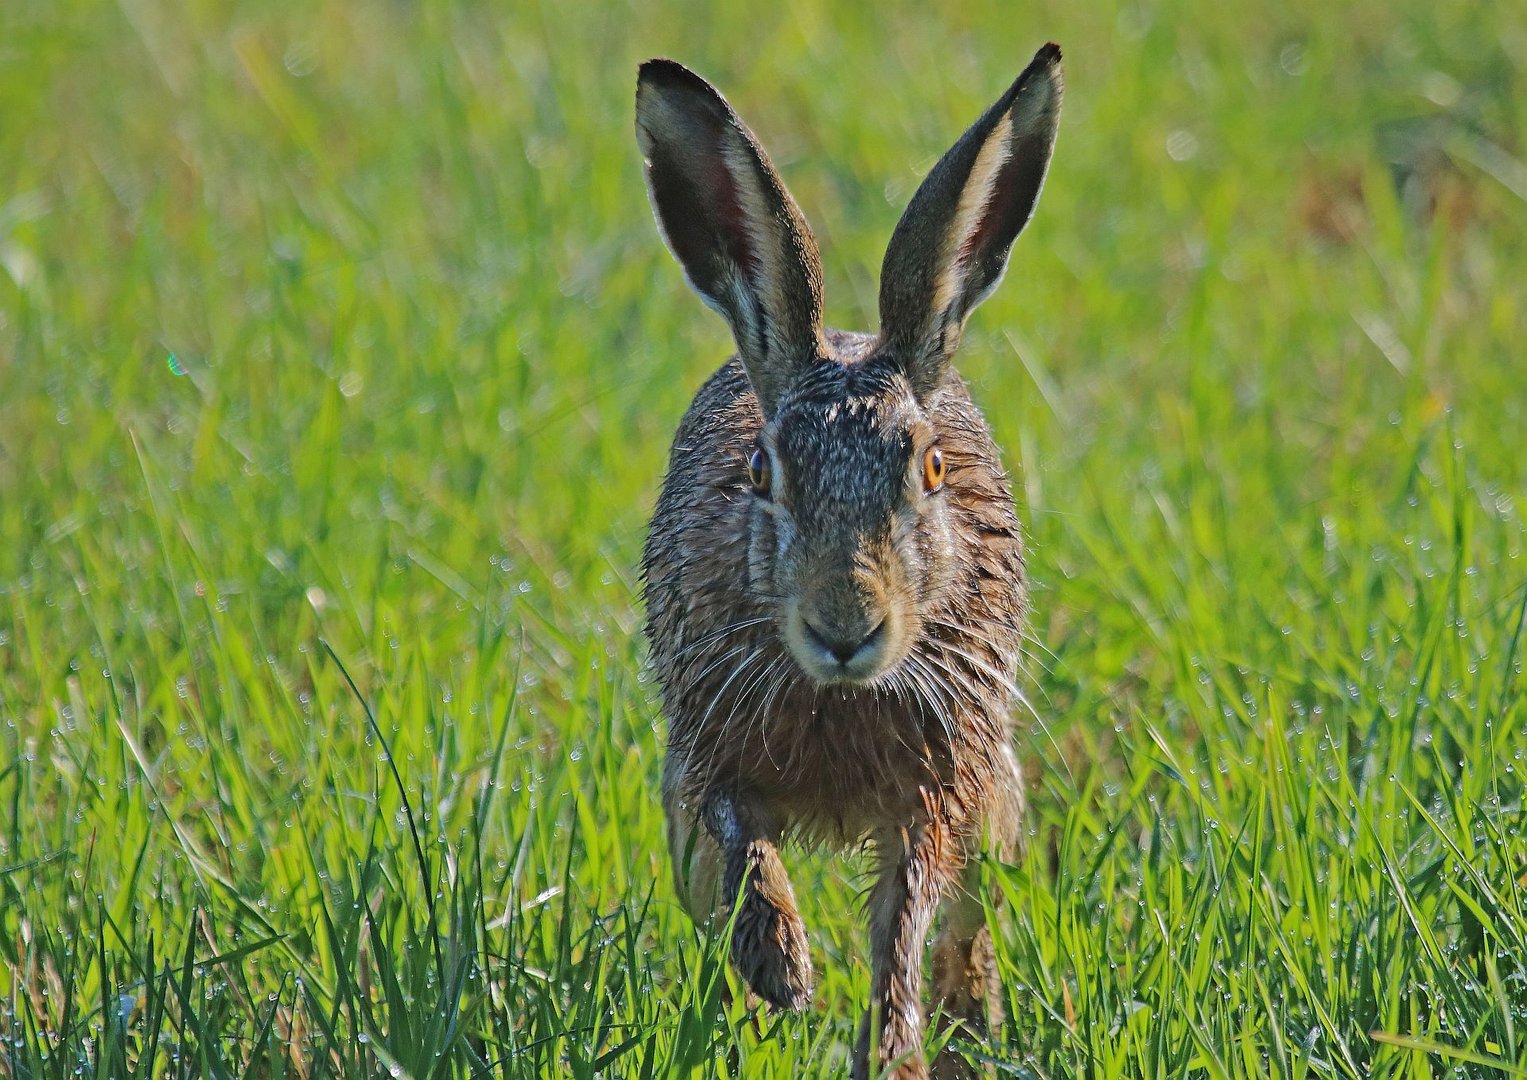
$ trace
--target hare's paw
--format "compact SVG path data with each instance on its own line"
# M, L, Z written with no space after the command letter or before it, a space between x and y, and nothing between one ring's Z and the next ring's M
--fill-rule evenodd
M732 961L738 972L757 995L777 1008L801 1010L810 1004L814 979L805 926L793 908L781 908L757 891L750 890L744 898L735 923L731 946Z
M989 1034L989 1020L1000 1024L1003 1012L990 934L983 926L970 940L963 940L947 926L936 942L933 951L933 978L936 1007L943 1025L957 1027L933 1062L931 1073L933 1080L980 1080L993 1076L992 1068L972 1063L958 1047L983 1044Z
M992 1068L974 1065L960 1053L947 1047L935 1057L930 1074L932 1080L986 1080L994 1075Z

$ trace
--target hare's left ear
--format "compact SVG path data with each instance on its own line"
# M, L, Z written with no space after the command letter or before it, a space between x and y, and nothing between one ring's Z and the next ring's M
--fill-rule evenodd
M1052 43L1043 47L1008 91L947 152L918 189L892 236L883 264L880 293L881 334L888 349L904 369L920 398L939 385L969 313L994 289L1005 271L1011 245L1032 215L1042 187L1055 142L1063 88L1060 47Z

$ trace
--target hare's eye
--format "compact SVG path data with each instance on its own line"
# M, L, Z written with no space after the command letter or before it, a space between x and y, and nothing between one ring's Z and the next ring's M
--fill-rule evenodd
M772 470L769 455L762 447L755 447L747 462L748 479L755 493L761 497L769 497L772 480Z
M925 493L931 494L941 489L944 483L946 474L946 465L940 449L935 446L929 448L925 453L923 461L923 481Z

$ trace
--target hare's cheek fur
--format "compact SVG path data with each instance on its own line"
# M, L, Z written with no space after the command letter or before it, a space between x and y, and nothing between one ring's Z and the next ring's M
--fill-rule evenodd
M754 503L748 514L748 583L754 596L764 600L779 595L778 568L787 557L795 536L794 523L787 512L777 505L749 496Z
M957 535L951 523L949 501L953 493L946 491L931 495L918 495L909 499L908 507L895 516L896 546L906 568L906 594L901 601L907 606L922 611L931 610L950 587L955 577Z

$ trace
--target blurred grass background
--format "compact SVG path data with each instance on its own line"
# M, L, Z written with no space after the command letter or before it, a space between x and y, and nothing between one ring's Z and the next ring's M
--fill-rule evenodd
M839 1076L867 986L854 865L795 860L822 981L815 1012L784 1018L720 1003L724 966L673 904L655 794L662 725L643 671L635 565L672 431L693 390L730 349L723 324L691 297L650 224L631 127L635 63L671 54L716 80L766 143L823 242L830 322L872 328L879 260L893 223L927 168L1048 38L1065 46L1068 92L1055 168L1004 285L974 319L960 362L1007 453L1033 549L1036 722L1019 729L1031 780L1031 858L988 874L1011 1019L987 1052L1001 1076L1401 1077L1527 1075L1527 850L1523 815L1527 279L1527 10L1515 5L1379 0L1253 8L1194 0L1122 4L630 4L19 0L0 13L0 1076Z

